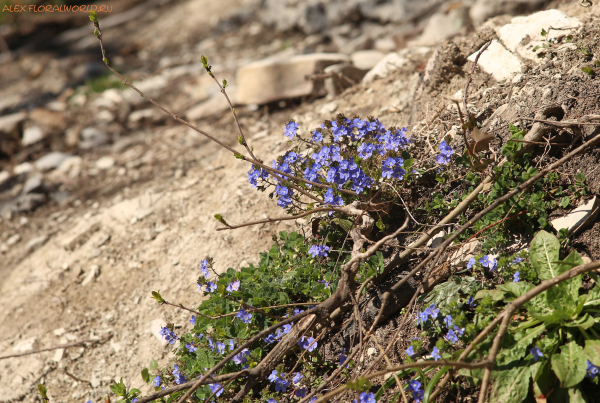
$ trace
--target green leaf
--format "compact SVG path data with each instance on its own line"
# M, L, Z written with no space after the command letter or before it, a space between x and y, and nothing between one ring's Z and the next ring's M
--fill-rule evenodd
M525 366L517 367L504 371L500 371L494 383L490 399L491 403L521 403L526 397L529 389L530 373L530 368L526 364Z
M423 403L429 403L429 397L432 392L434 387L437 386L438 383L441 377L452 368L448 366L443 366L427 383L427 385L424 390L424 394Z
M561 387L566 388L572 387L580 383L585 378L587 364L583 349L573 341L565 345L561 346L561 354L552 354L551 362L552 368L559 380Z
M581 67L581 70L585 73L591 76L592 77L596 76L595 75L594 69L591 67Z
M578 387L574 387L576 388L571 388L568 390L569 402L570 403L586 403L588 402L584 395L582 390Z
M593 365L600 366L600 340L586 340L584 349L583 350L586 357Z
M141 372L142 380L143 378L144 382L149 383L150 380L148 368L144 368Z
M385 225L382 221L381 219L378 219L376 223L377 228L378 228L382 231L386 230L385 229Z
M565 208L570 204L570 198L568 197L564 197L560 200L559 205L560 207Z
M600 305L600 287L597 282L597 284L588 292L587 296L588 296L587 300L584 305L586 307L591 306L595 306Z
M593 317L587 313L584 314L584 315L576 320L565 324L566 327L577 327L586 330L593 326L594 326L595 322Z
M504 299L506 293L505 291L497 290L487 290L483 289L483 290L478 291L474 297L474 300L482 299L486 297L490 297L493 301L499 301Z
M90 21L91 21L95 24L97 24L98 23L97 14L95 11L91 11L89 17Z
M547 34L547 32L543 29L542 28L541 35L541 36L545 37Z
M154 299L159 303L164 303L165 301L162 297L159 292L161 291L154 292L156 291L152 291L152 297L150 297Z
M540 280L547 280L556 276L557 266L558 265L550 263L559 260L559 254L560 244L558 240L554 235L542 230L537 233L530 245L530 263L536 271Z
M340 226L344 231L348 232L352 229L353 225L353 224L351 221L343 219L337 218L336 218L332 220L332 222Z
M372 385L370 381L366 378L362 376L353 381L350 381L346 384L350 389L355 390L361 392L365 392L369 390Z
M150 370L157 370L158 368L158 362L154 359L152 359L150 365Z
M543 360L530 365L533 384L533 388L535 399L545 399L551 394L555 387L556 381L556 377L551 369L550 360Z
M510 282L512 283L507 283L499 285L496 288L503 291L508 292L513 295L517 298L523 295L530 290L534 288L534 285L524 282Z

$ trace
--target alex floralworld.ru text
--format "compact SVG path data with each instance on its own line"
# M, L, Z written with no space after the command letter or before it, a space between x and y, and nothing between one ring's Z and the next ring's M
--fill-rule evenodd
M92 11L101 12L112 12L113 6L101 5L4 5L2 12L20 13L25 12L84 12L88 13Z

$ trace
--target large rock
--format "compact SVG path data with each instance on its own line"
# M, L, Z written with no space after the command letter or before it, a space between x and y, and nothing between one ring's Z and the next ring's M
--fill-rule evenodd
M358 69L365 70L369 70L376 66L379 61L385 57L384 53L378 50L374 49L370 49L366 50L360 50L355 52L350 55L353 66Z
M573 210L565 216L551 221L551 224L557 232L564 228L568 229L569 234L571 235L580 230L593 223L596 219L600 210L600 197L595 196L587 202Z
M48 154L40 158L34 162L36 168L41 171L47 171L55 168L59 166L62 162L71 157L71 155L56 151Z
M485 22L488 19L500 15L508 14L511 15L525 14L540 9L548 1L544 0L497 0L493 1L487 0L476 0L469 10L469 15L473 25L478 26Z
M410 62L410 57L413 56L423 55L430 51L430 47L411 47L398 52L390 53L380 60L364 77L362 81L364 84L368 84L379 78L385 78L393 72L401 68Z
M350 61L349 56L342 54L314 53L316 54L298 55L287 58L270 58L252 63L240 69L237 74L238 89L237 94L237 102L243 104L263 104L274 101L311 95L318 93L323 89L323 80L306 80L305 76L323 72L326 67L331 65Z
M463 6L459 6L451 8L445 12L440 12L436 13L430 17L421 35L415 40L410 42L410 46L431 46L435 45L442 40L446 39L458 34L466 26L468 19L467 13L468 9Z
M21 112L3 116L0 117L0 133L10 133L17 129L19 125L23 122L27 115L23 112Z
M505 25L497 30L498 36L508 50L530 60L539 61L537 55L532 50L537 45L541 45L547 40L566 35L567 31L563 30L549 29L550 27L557 28L576 28L583 24L579 19L571 17L559 10L552 9L538 12L528 16L521 16L513 18L510 24ZM528 36L530 40L526 45L520 42ZM549 31L544 38L541 34L542 30Z
M483 52L478 60L478 66L481 68L487 73L493 76L498 82L514 76L522 71L522 66L519 58L512 53L496 40L494 40L487 49ZM474 62L479 50L468 57L469 61Z

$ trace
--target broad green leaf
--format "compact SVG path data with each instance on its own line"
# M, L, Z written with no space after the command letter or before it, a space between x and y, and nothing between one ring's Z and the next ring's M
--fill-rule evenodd
M482 299L486 297L490 297L493 301L496 301L503 300L506 293L505 291L497 290L486 290L484 289L477 292L474 298L474 300Z
M580 256L576 251L573 251L563 260L564 264L559 264L559 274L569 270L573 267L585 264L584 263ZM579 289L582 283L583 275L579 275L563 282L568 285L569 290L572 297L573 301L577 301L579 294Z
M150 379L149 377L149 373L148 368L144 368L141 373L142 378L144 381L144 382L148 383Z
M584 305L584 307L587 307L596 306L600 305L600 287L597 282L597 284L588 292L587 296L588 296L587 300Z
M529 353L528 347L533 341L546 330L546 326L542 324L541 326L537 326L531 329L524 330L512 335L507 335L503 340L503 344L501 349L497 356L496 361L498 365L507 365L512 362L519 361ZM504 342L505 339L508 342Z
M576 388L570 388L568 391L569 399L569 403L587 403L588 401L585 397L582 390L578 387L574 387Z
M429 403L429 397L434 388L438 383L441 377L452 368L448 366L443 366L427 383L427 385L424 390L424 394L423 403Z
M600 366L600 340L586 340L584 350L583 350L587 360L589 360L593 365Z
M556 385L556 377L551 369L550 360L541 360L530 366L533 383L534 395L536 399L546 399L553 391Z
M520 403L525 399L528 393L530 380L530 370L529 366L520 366L505 371L501 371L496 377L491 394L491 403Z
M547 280L556 276L557 269L557 265L550 263L559 260L559 254L560 244L558 240L554 235L542 230L537 233L530 245L530 263L536 271L540 280Z
M343 219L337 218L336 218L332 220L332 222L340 226L344 231L348 232L352 229L353 225L353 224L351 221Z
M560 354L553 354L551 360L552 369L553 369L560 382L561 387L568 388L575 386L583 380L586 374L586 359L583 350L575 341L572 341L565 345L561 346L561 350Z
M518 298L530 290L535 287L533 285L525 282L512 282L510 283L502 284L497 286L496 288L506 292L508 292Z
M578 327L583 329L586 330L593 326L595 324L594 319L592 316L587 313L585 313L585 314L576 320L571 322L565 323L566 328L567 327Z

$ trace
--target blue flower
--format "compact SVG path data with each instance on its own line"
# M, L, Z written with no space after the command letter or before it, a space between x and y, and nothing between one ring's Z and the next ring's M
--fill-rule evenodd
M425 312L433 319L437 318L438 315L440 311L439 309L436 309L436 304L434 303L432 303L429 307L425 309Z
M484 255L483 257L479 259L479 263L480 263L485 267L489 268L490 271L494 270L497 266L497 262L494 257L488 255Z
M318 183L322 183L320 181L321 176L318 173L321 167L321 165L317 163L316 163L311 166L307 167L304 171L304 177L306 180ZM312 188L312 184L306 184L307 188Z
M444 319L444 322L447 328L450 328L452 325L452 319L451 315L447 315Z
M344 348L340 353L340 361L339 366L341 367L346 361L347 360L347 356L342 353L346 350ZM350 367L348 366L350 365L346 364L346 368Z
M317 400L317 397L316 396L312 398L311 399L309 402L310 403L312 403Z
M304 398L306 394L306 387L302 387L298 389L294 392L295 396L300 398Z
M267 403L276 403L278 402L274 399L270 398Z
M318 280L318 282L323 284L324 286L324 288L329 288L329 282L328 282L324 280Z
M211 338L209 337L207 337L208 347L211 351L214 350L215 347L213 342Z
M464 328L460 328L456 325L455 324L453 328L454 332L459 336L457 337L462 337L464 333L465 329Z
M236 317L240 318L241 321L246 324L251 323L252 314L251 313L247 313L242 307L236 315Z
M421 387L421 383L420 382L416 380L412 380L409 384L409 389L411 392L412 397L415 401L416 402L420 402L423 400L424 396L424 391Z
M183 374L181 374L179 369L177 365L174 365L174 369L172 372L172 373L175 378L176 385L177 384L181 384L186 382L187 381Z
M541 351L538 347L533 347L530 351L533 357L536 362L538 361L540 357L543 357L543 353Z
M196 323L196 318L193 314L190 320L190 323L193 325L197 324Z
M178 337L176 337L175 333L167 328L166 327L162 327L160 333L161 336L165 337L165 340L170 344L174 344Z
M297 344L304 349L308 349L309 353L310 352L317 348L318 344L313 337L306 338L304 335Z
M156 387L159 387L160 386L162 381L161 380L160 376L156 376L154 379L153 385Z
M298 156L295 152L291 151L288 151L283 157L283 161L288 164L292 164L296 162L299 159L297 158L302 156L303 155Z
M210 274L209 275L208 266L208 261L206 260L202 260L200 264L199 270L201 270L202 276L203 274L205 278L208 279Z
M187 349L189 353L194 352L198 349L192 344L186 344L185 346Z
M298 371L294 377L293 377L292 381L294 384L298 384L303 377L303 375L299 372Z
M276 341L274 336L275 335L271 334L266 337L265 337L264 341L268 344L272 343Z
M281 391L285 393L287 389L286 389L289 385L289 381L282 378L278 378L275 382L275 389L277 392Z
M288 122L284 128L284 135L289 136L287 137L291 140L297 134L298 128L299 127L297 123L296 124L293 120L289 122Z
M411 357L415 354L413 346L412 345L408 347L405 351L406 355L410 357Z
M474 302L474 297L472 296L471 295L467 301L467 304L472 308L473 308L478 305Z
M470 258L469 262L468 263L466 268L467 270L471 268L475 263L476 265L476 260L474 258Z
M421 312L420 312L418 316L421 323L422 324L428 320L428 313L426 309L425 311Z
M277 197L278 195L278 200L277 205L283 208L284 208L288 206L293 203L292 202L291 196L293 196L293 190L289 189L285 186L278 184L276 187L275 192L274 192Z
M517 264L523 261L523 259L519 257L515 258L511 263L511 265Z
M232 351L235 349L235 344L233 339L232 338L229 342L229 346L231 352Z
M322 133L321 132L319 129L317 129L312 132L312 136L311 138L313 142L319 142L323 141Z
M223 392L224 391L222 387L219 383L213 383L208 385L211 393L215 394L216 397L219 397Z
M226 288L227 291L230 292L238 291L240 286L240 281L238 280L234 280L233 282L229 283L227 287Z
M359 397L359 402L362 403L376 403L376 401L375 397L373 393L362 392Z
M441 357L441 356L437 347L434 347L432 351L432 356L435 360L436 361L440 359Z
M217 285L214 283L209 281L206 285L206 292L207 292L211 293L217 290Z
M235 355L232 359L233 362L237 364L244 364L247 362L247 358L246 357L244 357L250 355L250 351L246 348L244 348L239 354Z
M225 350L225 344L221 342L216 342L216 347L218 354L223 354Z
M286 334L290 332L291 330L292 324L287 324L283 326L282 330L283 334ZM305 311L300 311L303 312Z
M440 164L445 165L449 163L450 161L450 156L455 152L445 141L442 141L438 147L441 153L436 157L436 161Z
M593 364L588 360L587 363L587 372L586 377L593 379L597 377L600 371L600 367Z
M320 257L327 257L328 255L329 247L324 245L312 245L308 252L313 258Z
M362 159L366 159L372 156L373 152L375 149L374 145L369 143L364 143L360 144L357 150L358 152L358 156Z
M279 378L277 370L273 370L271 374L269 375L268 379L270 382L274 382Z
M451 328L446 335L447 340L454 344L459 340L455 333Z
M248 172L248 180L251 185L251 188L256 188L257 186L257 181L259 178L264 179L262 180L266 179L270 176L269 175L265 170L253 165L249 171Z
M513 282L519 282L520 280L520 271L516 271L518 272L514 273L513 278Z

